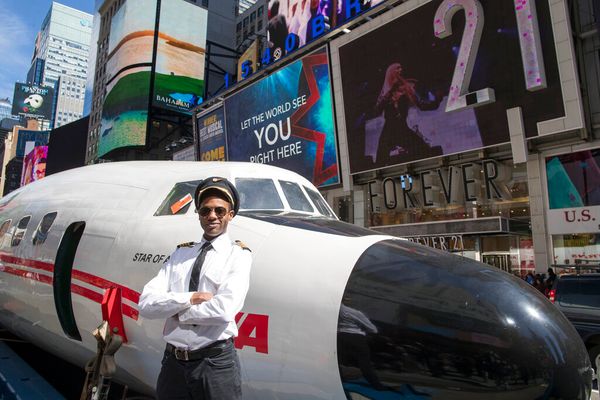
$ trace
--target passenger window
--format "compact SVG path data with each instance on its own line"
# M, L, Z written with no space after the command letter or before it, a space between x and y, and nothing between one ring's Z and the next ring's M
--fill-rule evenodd
M8 230L10 226L11 220L9 219L5 221L0 226L0 238L4 236Z
M291 208L294 210L310 212L313 212L314 210L310 203L303 192L299 185L293 182L285 181L279 181L285 196Z
M5 236L7 236L7 233L10 227L10 225L12 221L13 220L9 219L5 221L4 221L0 227L0 247L3 247L4 241Z
M270 179L246 178L236 178L236 187L240 196L240 208L244 209L267 210L280 210L284 209L283 204L276 189L274 181Z
M327 204L324 200L321 195L313 190L310 189L305 186L304 188L308 194L313 203L321 214L326 216L335 217L335 216L330 210Z
M154 216L177 215L182 215L186 213L190 206L190 205L194 203L193 197L196 189L201 180L193 181L177 183L168 194L166 198L155 213Z
M31 218L31 216L26 216L21 219L18 223L14 232L11 243L11 247L15 247L19 245L21 241L24 236L29 222Z
M34 232L32 241L33 245L39 245L43 244L46 240L50 229L57 216L57 212L53 212L45 215L42 219L35 232Z

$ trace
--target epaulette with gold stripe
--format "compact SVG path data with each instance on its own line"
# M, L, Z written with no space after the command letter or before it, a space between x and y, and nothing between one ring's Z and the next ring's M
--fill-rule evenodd
M239 246L244 250L247 250L251 252L251 249L241 241L239 240L235 240L235 244Z
M193 242L187 242L179 244L177 246L178 249L182 247L192 247L197 243Z

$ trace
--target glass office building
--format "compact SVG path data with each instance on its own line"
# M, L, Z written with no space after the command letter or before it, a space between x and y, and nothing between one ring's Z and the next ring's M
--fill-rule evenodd
M43 85L55 87L54 110L50 123L50 127L59 127L82 117L88 66L93 17L89 14L52 1L50 9L42 24L33 59L34 64L39 59L45 60L44 68Z

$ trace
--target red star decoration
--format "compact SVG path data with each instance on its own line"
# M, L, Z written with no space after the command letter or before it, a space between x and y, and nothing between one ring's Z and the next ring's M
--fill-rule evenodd
M323 170L323 161L325 149L326 135L322 132L300 126L299 122L319 100L321 96L318 88L316 78L314 74L313 67L320 65L327 65L328 59L326 53L317 53L302 58L303 72L307 82L310 94L305 104L296 111L291 117L292 128L293 136L305 139L316 143L316 152L313 171L313 182L317 187L338 174L338 167L336 162Z

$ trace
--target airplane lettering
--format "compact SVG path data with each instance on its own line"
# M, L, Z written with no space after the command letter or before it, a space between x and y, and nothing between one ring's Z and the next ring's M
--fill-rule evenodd
M269 316L266 315L238 313L235 318L235 320L238 325L238 335L235 341L235 346L237 349L241 349L246 346L254 347L257 353L261 353L268 354L268 326Z
M133 262L145 262L158 263L165 262L168 260L168 256L163 254L141 253L136 253L133 258Z

